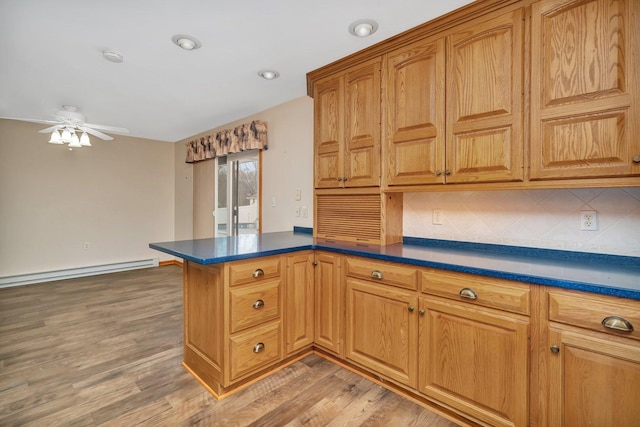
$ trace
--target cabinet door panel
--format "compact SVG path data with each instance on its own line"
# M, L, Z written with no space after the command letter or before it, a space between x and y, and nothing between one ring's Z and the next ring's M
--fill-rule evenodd
M446 178L447 182L494 181L511 181L522 180L524 155L523 142L523 10L518 10L447 37L447 130L446 153L448 174Z
M527 318L512 316L495 311L480 311L460 303L421 299L420 308L426 313L420 317L419 378L419 390L426 395L459 409L492 425L500 426L527 425L528 413L528 340L529 326Z
M444 101L445 77L444 40L433 42L418 42L390 53L387 57L386 90L385 103L386 107L385 148L387 155L385 156L386 176L389 185L441 183L444 179L436 174L436 170L442 170L444 166L444 150L445 100Z
M532 81L531 112L532 120L531 179L548 179L640 175L640 164L631 162L634 155L640 155L637 117L638 71L632 57L640 53L640 33L637 25L633 25L631 17L640 11L637 0L613 0L567 1L559 6L557 1L545 0L533 4L532 35Z
M314 134L315 188L334 188L342 186L337 177L343 178L343 148L344 122L342 76L320 82L315 86L314 101Z
M604 339L554 329L550 330L550 345L559 346L559 353L550 353L550 382L551 388L549 396L550 412L549 425L582 426L607 426L626 427L637 426L640 419L640 347L632 341L627 345L617 343Z
M372 370L404 384L415 387L415 373L417 358L416 350L417 340L417 299L412 293L391 288L385 285L377 285L353 279L347 279L347 342L346 357Z
M345 77L345 166L345 187L375 186L379 185L380 169L380 61L378 60L363 67L347 73Z
M287 257L286 302L285 300L286 320L285 326L286 348L287 354L300 350L313 344L314 338L314 288L313 253L305 253Z
M316 253L315 279L315 344L338 355L342 355L342 337L344 325L343 300L343 286L341 282L340 269L340 256L323 253Z

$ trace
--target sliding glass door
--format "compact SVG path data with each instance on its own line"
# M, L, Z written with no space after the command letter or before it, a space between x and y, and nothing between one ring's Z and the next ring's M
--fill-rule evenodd
M215 198L216 208L214 212L214 237L259 233L260 215L260 184L259 151L255 150L216 158L216 191Z

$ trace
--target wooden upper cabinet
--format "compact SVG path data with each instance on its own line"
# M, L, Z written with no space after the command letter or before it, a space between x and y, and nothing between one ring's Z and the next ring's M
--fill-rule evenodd
M336 76L319 81L314 87L315 181L315 188L367 187L380 185L380 58L362 64Z
M441 183L444 179L435 172L444 169L445 81L444 40L426 42L420 41L387 54L386 64L385 125L386 152L384 165L386 178L389 185Z
M347 73L344 78L345 86L345 134L344 187L358 187L377 186L380 182L380 77L380 59L372 62Z
M469 25L443 39L419 41L387 54L385 97L385 148L388 159L385 174L388 185L417 185L421 184L508 181L522 181L524 156L523 117L523 57L524 35L523 9L518 9L480 24Z
M578 0L572 1L544 0L533 4L532 13L531 142L531 179L593 178L640 175L640 148L638 106L639 87L640 27L640 3L636 0Z
M314 140L315 188L333 188L338 187L338 178L342 178L344 151L344 101L343 76L333 77L317 83L314 88Z
M523 9L518 9L482 24L474 25L447 37L446 156L446 182L451 183L459 182L522 181L524 156L523 141L523 51L524 35Z

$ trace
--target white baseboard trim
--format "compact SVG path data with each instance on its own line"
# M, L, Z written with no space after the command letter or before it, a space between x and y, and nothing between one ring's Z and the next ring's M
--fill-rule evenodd
M31 284L81 277L110 273L129 270L139 269L159 266L159 258L153 258L144 260L132 261L69 269L4 277L0 277L0 288L10 287Z

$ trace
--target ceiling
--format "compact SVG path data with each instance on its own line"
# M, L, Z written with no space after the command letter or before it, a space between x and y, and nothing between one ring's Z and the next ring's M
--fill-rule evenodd
M132 136L174 142L306 95L306 73L392 36L470 2L466 0L429 1L425 0L230 0L57 0L0 0L0 117L47 119L64 105L78 106L89 123L129 128ZM360 19L374 19L379 25L378 32L367 38L358 38L347 33L349 24ZM171 39L176 34L190 34L202 43L201 49L186 51L176 46ZM113 49L125 55L122 63L107 62L100 53L105 49ZM278 70L280 78L270 81L259 78L257 72L265 69Z

